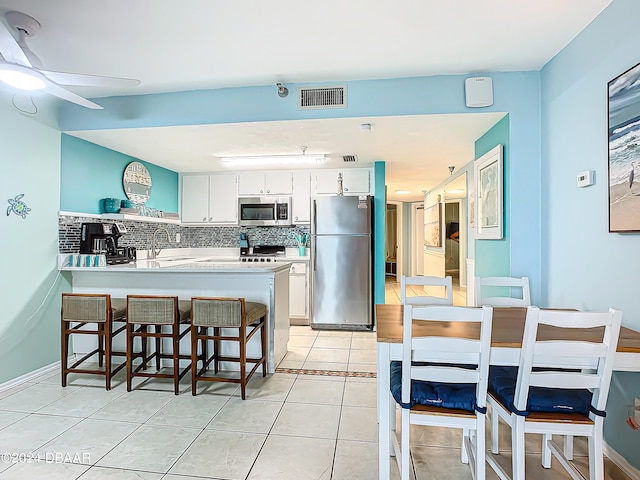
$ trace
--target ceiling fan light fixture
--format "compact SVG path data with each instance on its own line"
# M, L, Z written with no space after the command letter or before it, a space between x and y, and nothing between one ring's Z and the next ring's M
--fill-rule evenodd
M296 165L321 164L326 161L326 157L323 153L322 155L275 155L253 156L223 157L220 158L220 162L224 165L230 167L255 166L284 165Z
M31 91L44 89L46 87L46 83L38 73L26 67L10 64L2 64L0 67L0 81L1 81L15 88L23 90Z

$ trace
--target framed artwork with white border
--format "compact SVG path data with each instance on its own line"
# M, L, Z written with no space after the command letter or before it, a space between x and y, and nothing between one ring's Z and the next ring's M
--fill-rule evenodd
M474 162L476 204L475 205L476 219L475 217L476 239L503 239L503 233L503 150L503 146L499 144Z

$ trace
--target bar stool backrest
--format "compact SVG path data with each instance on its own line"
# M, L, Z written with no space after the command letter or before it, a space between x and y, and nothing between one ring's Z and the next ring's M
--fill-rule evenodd
M108 313L107 312L111 309L110 298L108 295L86 295L62 294L62 312L63 320L78 322L93 322L102 323L106 322Z
M129 323L160 325L170 325L174 323L178 317L178 301L177 297L154 297L134 296L130 295L127 297L128 307L128 312L127 314Z
M244 299L234 299L230 298L214 299L200 299L194 298L192 301L192 319L193 325L212 327L241 327L245 309Z

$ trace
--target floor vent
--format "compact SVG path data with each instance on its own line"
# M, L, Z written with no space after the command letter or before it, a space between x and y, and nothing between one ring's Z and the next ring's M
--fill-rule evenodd
M353 163L357 162L357 156L355 155L345 155L342 157L344 163Z
M339 86L341 87L330 87L322 88L312 87L310 88L306 87L300 89L299 104L299 109L312 109L335 108L346 108L346 87Z

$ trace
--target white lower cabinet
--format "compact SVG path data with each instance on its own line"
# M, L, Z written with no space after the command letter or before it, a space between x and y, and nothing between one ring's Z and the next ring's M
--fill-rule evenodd
M304 325L308 324L309 312L308 306L309 304L308 294L307 263L299 262L291 264L289 278L289 312L292 324L297 324Z

